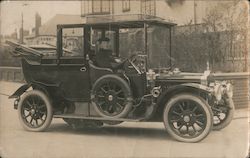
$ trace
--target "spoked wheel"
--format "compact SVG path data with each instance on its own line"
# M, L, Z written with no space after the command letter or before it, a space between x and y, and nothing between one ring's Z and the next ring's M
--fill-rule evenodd
M99 115L106 117L112 118L116 118L125 117L128 113L130 110L132 106L132 102L131 91L127 83L121 78L117 76L113 75L107 75L98 79L94 85L93 88L91 96L92 100L92 103L94 106Z
M26 92L21 99L18 106L18 111L19 119L22 125L26 130L39 132L37 131L44 131L50 124L52 120L53 115L51 103L49 99L43 92L36 90L33 90Z
M224 128L232 121L234 113L235 108L234 105L233 100L230 98L225 101L225 104L229 104L227 105L217 105L212 107L214 121L213 122L213 130L219 130Z
M188 142L196 142L200 141L206 137L209 133L212 127L212 112L208 104L201 98L193 95L187 94L179 94L172 98L167 104L164 111L164 123L167 130L169 134L177 140L179 141Z

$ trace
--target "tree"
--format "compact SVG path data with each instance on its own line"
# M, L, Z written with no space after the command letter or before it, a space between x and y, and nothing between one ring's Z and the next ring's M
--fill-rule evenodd
M205 18L203 19L207 32L210 32L212 36L208 37L208 42L210 49L208 56L211 63L213 65L216 63L222 63L226 60L230 60L234 65L236 59L243 58L246 60L243 62L242 66L246 72L247 64L246 62L247 58L247 39L248 9L247 5L248 5L247 1L232 0L232 1L217 2L219 3L211 8L210 8ZM240 47L244 49L239 50Z

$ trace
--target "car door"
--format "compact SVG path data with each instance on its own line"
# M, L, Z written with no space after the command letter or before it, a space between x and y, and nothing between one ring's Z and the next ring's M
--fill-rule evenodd
M78 28L66 28L62 29L61 34L62 35L59 42L59 46L62 48L58 50L61 51L59 58L59 74L58 78L61 82L60 86L62 89L63 93L65 97L66 98L73 101L89 101L90 97L90 87L89 68L88 63L84 56L84 48L83 43L84 45L83 36L83 31L84 31L82 27Z
M61 85L60 85L63 91L65 97L70 100L77 101L88 101L89 99L90 93L89 95L90 89L89 68L86 61L83 57L62 57L60 58L59 71L59 78L61 81Z

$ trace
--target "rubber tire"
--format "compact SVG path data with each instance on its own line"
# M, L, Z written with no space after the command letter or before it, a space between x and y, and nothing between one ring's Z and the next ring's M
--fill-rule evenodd
M29 131L36 132L40 132L44 131L50 126L53 116L53 110L51 102L49 98L42 92L38 90L33 90L26 92L21 98L18 105L18 114L19 120L24 129ZM34 94L40 96L43 100L46 106L47 110L47 115L46 119L44 123L41 127L36 128L32 128L26 125L22 118L21 109L21 108L23 105L23 101L28 97L29 97Z
M115 75L110 74L108 75L103 76L96 81L93 86L91 93L91 102L94 107L95 110L100 116L108 118L123 118L127 116L131 109L133 104L132 99L132 92L128 84L125 80L120 77ZM106 82L107 81L112 81L118 83L127 94L126 99L127 97L127 103L124 108L122 112L114 116L109 116L102 112L98 107L94 101L93 101L95 97L95 93L94 93L99 86Z
M230 99L227 99L228 104L229 102L229 107L231 108L227 116L226 120L224 120L221 124L215 125L213 126L213 130L220 130L224 128L230 124L233 118L235 109L234 103L232 99L233 98L228 98Z
M182 142L193 143L198 142L204 139L209 133L212 129L213 123L213 118L212 111L209 105L200 97L195 95L183 93L184 94L178 94L173 97L169 100L165 106L165 108L163 114L163 119L165 127L168 133L175 139ZM198 136L192 139L184 138L176 134L175 133L171 128L168 122L168 114L171 107L178 101L183 99L187 100L191 100L197 103L202 106L203 110L206 112L207 116L207 124L204 131Z

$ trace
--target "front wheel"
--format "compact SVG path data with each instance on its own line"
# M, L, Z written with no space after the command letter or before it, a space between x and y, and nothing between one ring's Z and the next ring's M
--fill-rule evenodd
M208 104L201 98L197 96L189 94L178 94L168 101L168 102L165 107L163 115L164 124L167 131L172 137L179 141L186 142L196 142L200 141L206 137L209 133L211 130L213 125L213 121L212 112Z
M53 115L52 106L49 98L42 92L38 90L32 90L27 92L22 96L20 101L18 105L18 111L19 119L21 124L26 130L35 132L44 131L51 123Z

